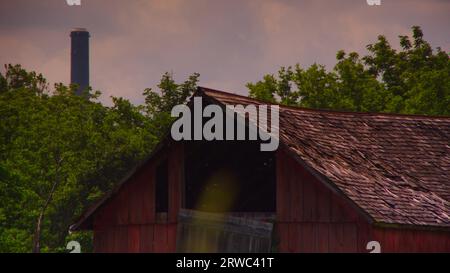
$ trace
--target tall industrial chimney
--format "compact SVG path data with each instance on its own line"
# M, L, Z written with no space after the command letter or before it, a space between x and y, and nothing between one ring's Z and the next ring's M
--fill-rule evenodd
M76 95L81 95L83 91L89 87L89 39L90 35L88 31L83 28L76 28L72 30L70 35L71 39L71 84L76 84L80 87L76 91Z

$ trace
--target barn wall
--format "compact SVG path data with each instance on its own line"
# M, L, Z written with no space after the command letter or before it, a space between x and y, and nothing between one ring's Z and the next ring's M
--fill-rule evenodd
M382 252L450 252L450 232L371 227L363 216L342 197L329 189L307 171L281 148L277 153L277 219L276 223L278 251L283 252L368 252L366 248L367 242L374 240L380 242ZM176 252L177 216L183 202L182 197L184 170L183 144L174 142L164 153L153 158L161 160L168 157L169 167L169 206L167 215L155 214L155 169L159 161L151 161L132 176L128 182L124 184L120 191L101 207L94 217L94 252Z
M402 228L372 227L361 213L345 199L332 191L320 182L284 151L280 150L277 154L277 228L279 239L278 250L282 252L370 252L366 248L368 241L377 241L381 244L381 252L450 252L450 231L426 230Z
M381 243L381 252L410 252L414 253L421 252L445 252L450 253L450 231L441 231L437 230L433 231L409 229L379 228L378 227L373 229L373 238Z
M355 209L349 206L346 201L321 183L281 148L277 153L277 216L278 250L282 252L365 252L365 247L371 236L369 225Z
M176 248L177 217L180 206L181 181L183 180L183 147L181 143L173 143L167 150L167 154L161 154L153 158L161 160L167 157L169 164L168 186L169 190L169 203L167 215L155 213L155 169L159 161L151 161L133 175L128 182L124 184L118 193L110 199L106 203L94 216L94 252L174 252Z

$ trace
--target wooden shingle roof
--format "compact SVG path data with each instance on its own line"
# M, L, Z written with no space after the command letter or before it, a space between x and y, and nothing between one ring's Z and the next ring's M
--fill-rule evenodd
M421 227L435 227L450 228L450 117L437 117L410 115L341 112L280 106L279 135L281 144L297 159L322 177L325 182L336 188L364 212L376 223L414 226ZM75 230L86 228L90 226L93 214L127 182L129 178L162 148L170 135L168 135L147 158L135 168L112 190L85 211L70 229ZM267 104L265 102L238 95L200 87L194 96L203 96L223 105Z
M280 106L280 119L279 123L280 141L290 152L324 177L370 216L377 223L423 226L450 227L450 117L436 117L407 115L340 112ZM221 104L235 105L260 104L264 102L241 96L204 88L200 88L198 93L210 98Z

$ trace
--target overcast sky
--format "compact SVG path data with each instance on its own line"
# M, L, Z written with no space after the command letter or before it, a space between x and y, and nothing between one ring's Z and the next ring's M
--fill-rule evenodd
M450 0L382 0L381 6L368 6L365 0L168 0L82 0L81 7L67 5L65 0L0 0L0 63L19 63L28 69L43 73L52 82L70 83L70 30L75 27L85 27L91 32L91 86L103 92L102 101L109 104L109 95L126 97L136 104L143 101L142 92L144 88L155 86L165 71L173 72L177 80L181 81L194 72L201 73L200 85L241 94L247 94L246 82L260 80L264 74L276 72L280 66L287 66L299 63L305 68L315 62L333 68L336 52L341 49L364 53L366 45L375 41L378 34L385 34L392 44L398 45L397 35L410 35L410 26L420 25L433 47L439 46L450 52Z

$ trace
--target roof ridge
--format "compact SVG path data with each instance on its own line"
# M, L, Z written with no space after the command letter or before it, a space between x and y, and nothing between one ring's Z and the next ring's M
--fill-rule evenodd
M238 94L210 88L199 86L197 90L193 96L198 92L203 92L217 93L229 96L232 96L249 100L252 100L256 102L273 105L277 105L284 109L296 111L300 111L322 113L338 114L351 115L356 115L376 117L388 117L407 118L434 119L432 120L441 119L450 120L450 116L446 116L417 114L404 114L398 113L376 112L358 112L342 110L320 109L309 108L298 106L291 106L285 105L278 103L274 103L268 102L263 100L242 95Z

